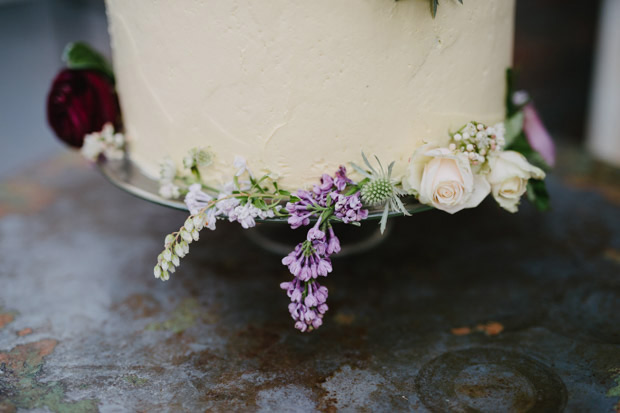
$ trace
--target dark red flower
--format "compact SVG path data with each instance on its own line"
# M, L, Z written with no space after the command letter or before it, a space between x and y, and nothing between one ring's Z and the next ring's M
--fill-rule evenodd
M49 124L59 138L68 144L75 147L81 147L86 134L101 130L104 124L108 122L113 123L117 129L120 125L120 110L114 86L110 79L98 71L90 70L79 70L65 69L58 74L53 83L47 99L47 116Z

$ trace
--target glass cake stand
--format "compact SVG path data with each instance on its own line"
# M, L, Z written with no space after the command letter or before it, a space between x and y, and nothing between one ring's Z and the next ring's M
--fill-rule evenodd
M129 159L119 160L102 160L97 163L99 170L110 182L119 188L137 197L153 203L175 209L190 212L182 199L167 199L159 196L159 183L142 172L142 170ZM244 231L247 237L255 243L266 250L279 255L287 255L300 241L300 232L292 230L288 227L286 218L276 217L265 219L257 219L256 222L260 224L248 231ZM342 251L337 255L340 257L363 252L373 248L381 243L389 235L394 222L390 220L384 233L380 233L378 225L364 225L357 227L351 225L337 224L337 233L342 245ZM432 209L431 207L421 204L413 197L405 197L401 200L409 213L414 214ZM383 208L369 208L368 220L377 221L381 219ZM404 214L397 212L390 212L389 217L401 216Z

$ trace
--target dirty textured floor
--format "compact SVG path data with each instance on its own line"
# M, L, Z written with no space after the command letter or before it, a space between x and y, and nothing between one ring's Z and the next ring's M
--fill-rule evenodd
M620 188L617 171L602 169L570 153L564 155L565 169L549 179L554 211L541 215L526 204L516 216L499 210L493 203L452 216L434 211L399 220L388 240L368 254L334 260L334 272L328 279L330 311L321 330L305 335L294 330L286 309L287 298L277 285L290 278L279 259L251 243L237 226L221 224L215 233L207 233L167 284L153 279L152 269L165 234L179 227L185 215L132 197L112 186L72 154L56 159L0 183L0 412L25 411L351 411L620 412Z

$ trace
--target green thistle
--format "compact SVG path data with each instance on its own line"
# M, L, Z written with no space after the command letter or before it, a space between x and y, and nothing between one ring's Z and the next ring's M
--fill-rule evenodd
M371 206L384 205L394 194L394 188L389 179L378 179L370 181L362 187L361 192L362 200L364 204Z
M386 227L388 217L390 210L401 213L405 215L410 215L399 198L406 193L397 188L397 183L391 177L394 162L390 163L386 172L377 156L375 156L379 168L375 169L370 163L362 151L362 157L369 170L365 170L352 162L351 164L354 169L366 178L361 188L361 193L362 201L365 205L374 206L385 205L382 217L380 223L381 232L383 233Z

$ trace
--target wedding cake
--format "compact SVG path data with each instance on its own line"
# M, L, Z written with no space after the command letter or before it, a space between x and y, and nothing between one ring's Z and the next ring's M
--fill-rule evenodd
M514 0L469 1L463 7L454 0L443 1L435 19L431 18L427 2L418 0L269 0L206 0L200 1L106 0L117 87L131 159L149 175L157 177L161 160L168 157L179 163L192 147L205 147L215 156L208 175L213 182L222 183L234 172L231 160L237 155L243 156L256 172L274 174L282 187L293 189L309 187L324 172L334 170L345 161L361 162L361 151L395 162L394 176L402 176L412 152L426 142L447 143L449 134L473 119L489 124L500 122L505 117L506 70L512 63Z
M168 206L183 201L190 214L179 230L167 235L153 271L154 277L167 281L205 228L214 230L218 220L229 220L249 229L261 221L279 221L306 231L300 243L282 260L293 278L281 284L290 299L288 308L296 328L305 333L321 326L327 310L328 289L318 282L332 272L331 257L341 251L338 228L377 219L382 233L389 218L432 208L450 213L475 207L491 195L504 210L516 212L524 195L540 209L549 207L543 169L554 163L554 146L526 92L513 91L512 53L515 0L436 0L106 0L114 65L83 43L69 44L63 57L67 66L55 79L48 97L47 117L57 136L105 169L109 161L125 172L139 170L159 184L157 194L130 181L122 187Z

